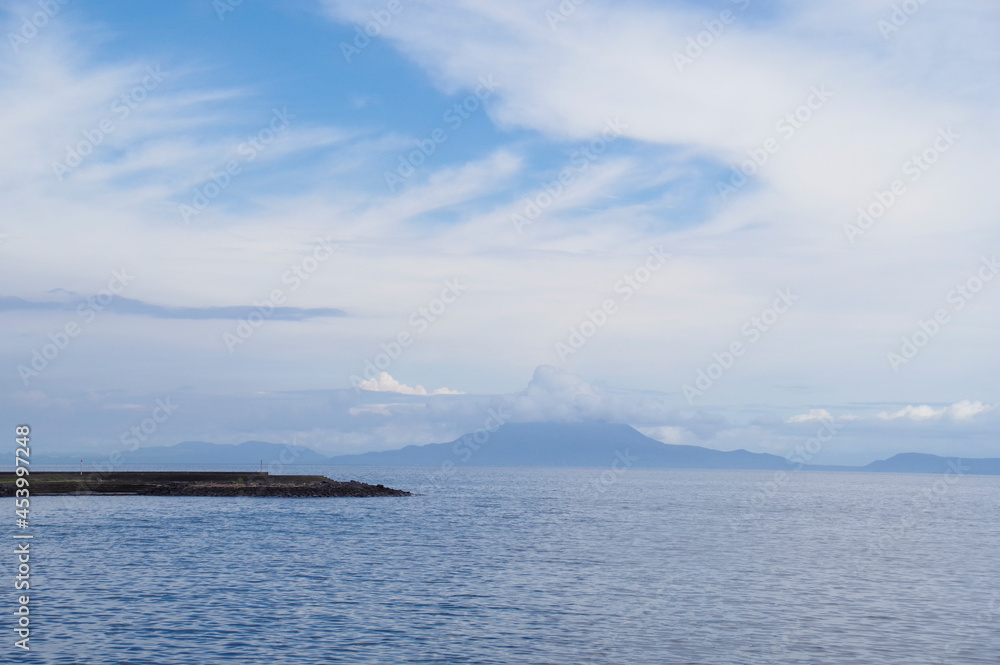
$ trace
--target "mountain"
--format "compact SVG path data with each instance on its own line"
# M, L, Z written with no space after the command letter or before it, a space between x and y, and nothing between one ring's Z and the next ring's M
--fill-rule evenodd
M583 423L507 423L478 442L471 434L447 443L408 446L398 450L375 452L330 458L328 463L339 465L439 465L446 462L479 466L573 466L606 467L618 459L618 465L642 468L770 469L787 469L792 465L782 457L743 450L721 451L694 446L666 444L647 437L628 425L599 422Z
M258 464L270 465L277 464L330 464L330 458L307 447L255 441L249 441L236 445L227 445L196 441L187 441L171 446L150 447L121 452L121 460L115 465L150 464ZM37 461L54 464L76 464L82 458L86 464L114 463L108 455L98 456L90 455L48 457L40 456Z
M943 457L935 455L918 453L900 453L886 460L875 461L861 468L862 471L943 474L947 472L978 475L1000 475L1000 458L967 458Z
M741 450L722 451L695 446L666 444L647 437L628 425L603 422L581 423L507 423L490 434L467 435L446 443L407 446L403 449L329 457L306 447L253 441L230 445L190 441L171 446L143 448L121 453L122 457L117 463L108 456L83 455L85 464L112 464L116 466L137 464L216 465L298 464L313 465L421 465L436 466L448 463L471 466L531 466L643 468L756 469L769 470L800 468L816 471L838 471L942 474L947 472L969 474L1000 475L1000 458L967 459L916 453L904 453L860 467L840 466L797 466L778 456ZM32 460L44 464L78 464L80 456L39 456Z

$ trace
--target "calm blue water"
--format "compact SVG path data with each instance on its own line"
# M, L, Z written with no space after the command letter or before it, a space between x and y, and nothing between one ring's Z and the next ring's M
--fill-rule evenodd
M938 476L798 473L770 488L771 472L735 471L552 469L462 469L431 488L427 468L300 467L295 470L428 492L424 497L371 499L290 499L135 497L33 498L32 652L26 659L3 644L0 661L13 656L26 662L80 664L345 663L731 664L745 663L1000 663L1000 477L964 477L949 485ZM3 558L4 606L12 606L12 555ZM3 499L4 513L13 522L12 499Z

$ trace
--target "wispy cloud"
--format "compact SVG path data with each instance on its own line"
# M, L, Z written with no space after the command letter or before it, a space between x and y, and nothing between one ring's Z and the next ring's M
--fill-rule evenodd
M97 323L38 385L54 408L84 419L92 391L162 394L163 385L211 386L226 408L202 412L202 427L212 428L216 413L246 414L243 390L301 387L294 397L261 397L253 421L226 420L264 436L290 429L329 449L443 440L483 421L479 408L505 406L519 419L607 419L636 424L662 438L723 447L785 447L826 415L856 422L838 438L838 447L901 446L910 433L938 451L982 445L997 417L993 336L1000 319L992 284L937 334L934 316L952 287L975 287L969 272L995 240L992 171L1000 146L995 110L1000 100L1000 9L983 2L928 3L888 40L877 28L890 2L730 4L743 13L681 72L673 58L720 10L695 3L586 1L554 27L546 14L556 3L531 0L414 3L370 40L396 52L387 60L368 50L345 63L335 45L385 7L385 0L326 0L314 6L327 20L304 22L264 2L239 16L286 43L334 44L336 59L290 57L231 57L242 36L179 42L183 30L149 30L106 3L70 4L18 50L0 48L0 189L5 193L0 264L3 363L14 368L55 333L49 313L68 312L122 265L137 273L126 294L107 306L119 316ZM410 347L391 371L410 382L377 379L358 397L338 393L379 340L388 340L453 275L469 283L469 292ZM686 409L671 387L682 385L726 346L780 286L801 294L801 305L717 381L699 410ZM559 371L552 346L607 297L651 246L666 248L672 263ZM844 240L842 227L879 200L948 125L960 137L879 219L856 247ZM231 358L209 320L244 320L278 288L289 298L269 318L303 323L268 328ZM427 144L434 128L489 75L500 84L446 139ZM915 329L929 337L903 376L886 370L885 354ZM157 16L187 27L205 9L172 2ZM38 3L26 1L2 13L3 32L16 31ZM320 267L308 255L316 237L333 237L337 253ZM0 375L0 392L27 399L16 374ZM545 210L519 234L510 220L532 206ZM716 188L737 173L753 173L724 201ZM801 110L818 85L833 93L821 108ZM613 142L599 143L603 127L617 117L625 130ZM416 170L391 190L384 174L399 172L401 158ZM290 120L271 138L274 108ZM185 222L178 210L210 201ZM209 9L205 30L226 30ZM327 401L312 403L308 390L322 391ZM90 152L66 173L54 170ZM293 266L296 287L282 277Z
M142 316L161 319L207 320L218 319L243 319L255 312L259 312L259 307L247 306L183 307L157 305L139 300L117 297L102 305L96 297L84 298L68 292L63 292L63 298L58 300L30 300L12 296L0 297L0 313L22 311L52 311L75 312L81 306L89 306L96 309L122 315ZM299 321L316 318L341 317L348 315L343 310L332 308L305 308L278 306L269 314L268 319L288 321Z
M908 405L895 411L883 411L867 414L845 413L834 416L828 409L811 409L808 413L795 415L789 418L785 422L791 424L808 422L837 420L848 421L892 421L903 420L919 422L947 419L955 421L968 421L980 415L993 411L997 405L985 404L979 401L963 400L950 405L934 407L930 405Z
M908 406L894 412L882 412L873 417L886 421L905 419L918 422L945 418L962 421L970 420L976 416L994 410L997 406L975 401L964 400L948 406L936 408L928 405Z

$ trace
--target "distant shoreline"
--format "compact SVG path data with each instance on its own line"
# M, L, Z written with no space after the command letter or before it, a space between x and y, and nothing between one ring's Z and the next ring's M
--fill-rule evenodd
M31 495L131 495L154 496L212 496L287 497L358 497L411 496L411 492L355 481L335 481L324 476L312 475L271 475L266 472L210 472L144 471L101 473L97 472L77 473L69 471L33 472L27 477ZM12 472L0 472L0 497L14 497L16 488L16 474Z

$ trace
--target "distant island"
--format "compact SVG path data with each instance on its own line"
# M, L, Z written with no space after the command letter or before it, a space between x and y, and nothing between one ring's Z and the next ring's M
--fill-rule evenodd
M249 465L278 468L288 465L369 466L437 466L450 463L461 466L605 467L613 464L635 468L747 469L917 473L943 473L950 471L976 475L1000 475L1000 459L947 457L918 453L903 453L862 466L837 466L800 464L777 455L739 450L723 451L696 446L668 444L649 438L629 425L603 422L561 423L560 422L506 423L487 436L470 434L445 443L406 446L402 449L329 457L307 447L251 441L236 445L227 445L190 441L171 446L141 448L124 454L121 464L138 465ZM67 465L80 463L80 457L35 455L35 463ZM95 458L91 455L85 460L87 464L107 464L109 457Z
M34 472L27 476L31 495L137 495L160 496L202 496L225 497L238 496L261 497L358 497L411 496L409 492L352 480L347 482L334 481L324 476L288 475L273 476L265 472L120 472L108 473ZM15 496L17 474L0 472L0 497Z

